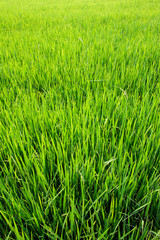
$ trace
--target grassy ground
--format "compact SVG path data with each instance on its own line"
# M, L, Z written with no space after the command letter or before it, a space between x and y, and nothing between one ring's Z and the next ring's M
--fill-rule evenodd
M40 239L107 240L127 239L131 240L160 239L160 105L160 7L159 0L98 0L68 0L0 0L0 239L35 240Z

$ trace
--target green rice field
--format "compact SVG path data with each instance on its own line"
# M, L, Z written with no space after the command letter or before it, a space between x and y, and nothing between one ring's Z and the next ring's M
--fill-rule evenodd
M160 0L23 0L0 0L0 240L160 240Z

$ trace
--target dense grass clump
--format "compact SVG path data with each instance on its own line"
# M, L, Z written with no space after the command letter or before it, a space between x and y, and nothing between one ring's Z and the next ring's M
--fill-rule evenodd
M126 239L133 240L145 240L160 239L160 78L160 24L160 15L159 0L110 0L75 0L71 1L59 0L8 0L0 2L0 239L35 240L39 239L108 240Z

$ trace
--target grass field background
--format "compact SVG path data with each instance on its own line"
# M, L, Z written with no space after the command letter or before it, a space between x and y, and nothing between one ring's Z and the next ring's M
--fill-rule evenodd
M68 0L0 0L0 239L32 240L42 239L105 240L148 240L160 238L160 78L160 5L159 0L87 0Z

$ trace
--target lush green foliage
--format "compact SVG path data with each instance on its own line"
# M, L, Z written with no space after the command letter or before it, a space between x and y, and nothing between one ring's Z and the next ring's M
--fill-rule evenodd
M88 0L0 0L0 156L0 239L30 240L35 239L71 239L102 240L123 239L138 240L159 238L160 222L160 116L160 84L159 80L160 72L160 15L159 0Z

